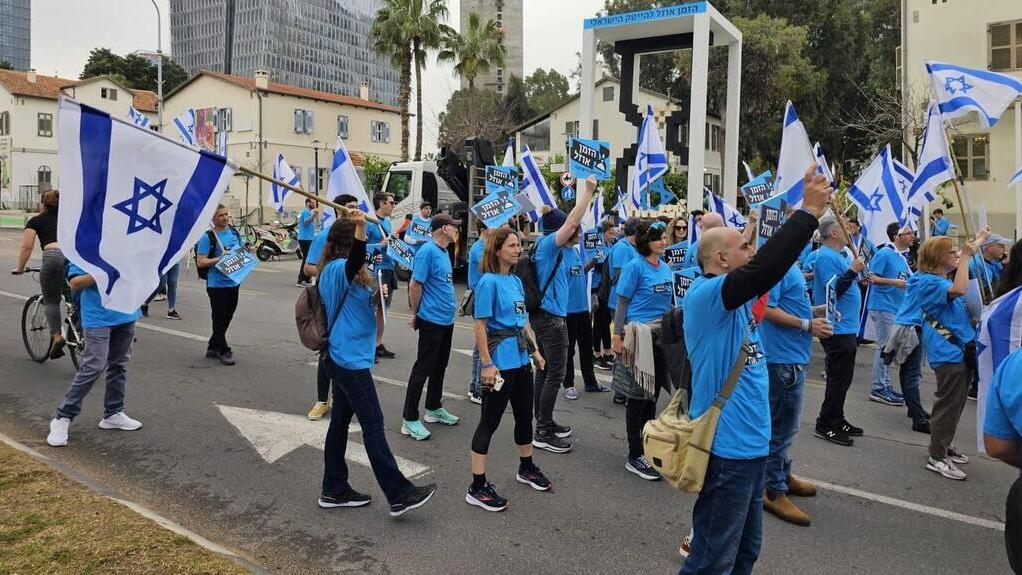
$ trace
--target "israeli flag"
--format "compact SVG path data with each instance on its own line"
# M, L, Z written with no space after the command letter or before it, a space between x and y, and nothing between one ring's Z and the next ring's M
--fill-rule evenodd
M731 206L722 198L718 196L708 189L704 189L705 193L709 195L711 209L722 216L726 226L742 230L748 225L746 218L737 210Z
M858 206L860 222L865 232L864 236L876 246L889 242L886 231L887 227L892 221L904 226L905 201L900 192L895 181L894 167L889 144L881 150L848 191L849 198Z
M978 449L985 453L983 442L983 428L986 410L987 395L993 375L1006 357L1022 345L1022 287L1018 287L990 303L984 310L982 314L981 324L977 338L979 385L977 412Z
M926 66L942 117L947 120L967 115L971 111L976 111L983 127L989 128L995 125L1004 111L1022 92L1022 82L1012 76L985 70L973 69L946 63L927 61Z
M1008 183L1009 188L1017 184L1022 183L1022 167L1021 166Z
M195 132L195 113L194 109L189 108L171 122L178 132L180 139L187 144L192 146L196 145Z
M617 223L620 224L624 222L627 218L627 207L624 194L622 192L619 186L616 189L616 197L617 199L613 209L617 214Z
M589 209L583 217L580 229L584 232L594 228L602 221L604 214L603 199L601 189L598 188L595 196Z
M331 199L341 194L349 194L355 197L359 202L358 209L366 213L371 213L371 203L349 155L340 136L337 140L328 182L328 195ZM324 206L321 222L324 228L332 225L336 217L334 209L328 206Z
M185 255L208 228L217 206L235 171L225 158L184 146L150 130L113 118L109 114L61 96L58 106L58 161L61 177L61 206L58 219L58 238L67 259L94 277L105 308L131 314L156 290L162 275Z
M798 117L794 105L788 100L785 110L782 132L782 139L777 169L777 176L774 183L775 194L787 193L787 201L794 210L800 207L804 196L803 179L806 171L817 161L817 157L804 126Z
M926 125L916 173L907 195L907 208L906 223L915 229L916 223L923 214L925 206L936 199L936 189L946 182L954 179L953 165L950 158L948 144L942 122L939 107L934 100L928 106Z
M743 160L742 163L747 174L748 181L755 179L755 174L754 174L752 169L748 163Z
M653 182L668 172L668 164L667 155L659 134L651 105L647 105L647 111L639 130L638 148L634 168L628 181L628 194L629 200L633 207L645 209L648 207L648 189Z
M142 113L137 110L133 106L129 105L129 117L135 125L144 128L148 128L150 123L150 119Z
M227 157L228 142L228 138L229 132L225 131L221 131L216 133L216 153L222 156Z
M514 139L509 137L506 148L504 157L503 159L502 166L507 167L515 167L514 154Z
M837 189L837 183L832 168L828 163L821 145L818 141L813 147L813 152L820 170L830 183L831 187Z
M278 153L273 169L272 176L275 179L296 187L300 186L300 180L288 163L282 153ZM278 213L283 213L284 209L284 201L291 190L274 182L271 186L271 192L270 201Z
M530 202L538 208L545 205L556 209L557 205L527 144L518 158L521 169L521 179L519 187L519 193L525 193ZM537 210L528 212L529 221L535 222L541 218ZM507 161L507 153L504 160Z

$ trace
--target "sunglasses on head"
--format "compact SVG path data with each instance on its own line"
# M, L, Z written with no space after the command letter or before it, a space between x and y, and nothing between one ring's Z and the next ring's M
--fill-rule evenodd
M663 230L667 227L665 223L661 221L657 221L650 225L650 230Z

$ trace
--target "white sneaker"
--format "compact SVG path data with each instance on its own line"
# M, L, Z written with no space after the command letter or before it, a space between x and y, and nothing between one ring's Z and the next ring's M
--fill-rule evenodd
M947 451L947 457L957 465L969 464L970 460L966 455L958 451L954 446L950 446Z
M142 423L129 417L123 412L119 412L109 417L105 418L100 421L99 426L102 429L116 429L128 431L136 430L142 427Z
M966 474L948 457L938 460L929 456L926 469L936 472L949 479L961 481L967 478Z
M71 421L69 418L54 418L50 423L50 431L47 437L47 443L51 446L66 446L68 439L68 432Z

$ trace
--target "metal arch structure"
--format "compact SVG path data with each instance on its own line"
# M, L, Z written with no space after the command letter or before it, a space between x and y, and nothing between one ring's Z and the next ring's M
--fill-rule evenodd
M638 63L640 55L688 48L692 49L692 72L690 101L688 113L688 142L701 143L705 141L709 47L714 46L727 46L728 54L724 152L722 158L723 173L722 186L725 199L735 206L738 187L738 148L742 37L741 32L708 2L702 1L668 7L587 19L584 21L579 129L580 137L590 138L592 134L593 106L593 91L598 42L610 43L622 58L619 109L636 128L641 124L641 112L632 100L639 87ZM687 149L680 146L676 135L684 119L684 112L674 112L668 119L668 149L684 158L687 154L688 178L686 198L689 206L702 205L705 150L702 144ZM633 144L617 162L619 180L634 163L635 148Z

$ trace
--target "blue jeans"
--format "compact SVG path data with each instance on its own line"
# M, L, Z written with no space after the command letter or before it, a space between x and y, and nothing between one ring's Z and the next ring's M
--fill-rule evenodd
M775 494L784 494L788 492L787 480L791 473L791 459L788 452L800 427L800 419L803 403L806 366L801 364L768 364L770 386L769 393L772 431L769 452L766 464L766 489Z
M879 395L895 393L890 380L889 366L884 363L881 357L883 349L895 324L895 314L888 312L870 310L869 316L875 327L877 348L874 357L874 363L872 373L872 383L871 392Z
M348 444L348 429L353 415L357 416L362 432L362 439L376 479L390 504L396 502L413 486L401 472L387 442L384 431L384 420L372 374L369 369L348 370L336 365L328 355L322 359L328 373L332 377L334 401L324 447L324 474L321 493L326 496L339 496L345 493L350 486L348 482L348 471L345 455Z
M56 412L56 417L73 419L80 413L82 402L95 383L106 372L106 387L104 399L104 419L123 411L126 385L126 368L130 360L135 323L130 322L115 326L84 329L85 348L81 360L80 367Z
M909 415L915 424L919 424L929 420L929 416L921 404L919 388L921 377L921 364L923 352L923 347L921 342L901 365L899 373L900 384Z
M477 345L474 345L472 355L472 366L471 379L469 385L469 391L477 395L482 395L481 382L480 383L481 362L479 352Z
M176 309L177 290L178 286L179 270L180 262L171 267L165 275L161 276L159 285L146 301L146 304L150 303L157 293L165 290L167 295L168 311Z
M766 457L744 460L722 458L711 454L704 484L693 509L693 539L691 543L691 553L682 566L679 575L723 574L742 575L752 573L762 542L762 512Z

